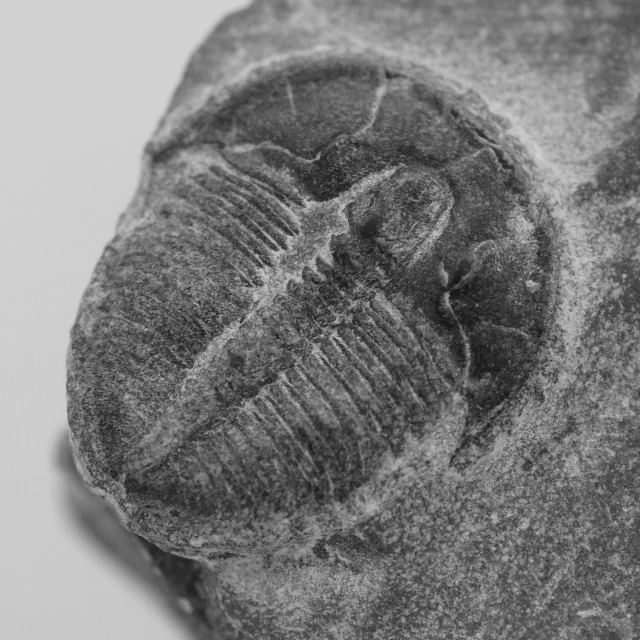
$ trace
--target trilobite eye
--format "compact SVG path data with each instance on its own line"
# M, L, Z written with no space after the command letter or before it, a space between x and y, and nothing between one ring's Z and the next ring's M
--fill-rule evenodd
M72 425L77 454L95 485L112 496L141 532L182 553L233 551L278 544L282 518L317 515L329 503L347 502L374 477L383 456L402 457L408 440L426 439L454 402L466 402L468 425L481 420L515 393L532 369L548 315L551 285L547 220L531 199L522 169L452 92L394 63L328 59L285 67L251 83L213 110L205 108L181 144L154 158L143 218L111 243L97 269L73 332L70 383Z

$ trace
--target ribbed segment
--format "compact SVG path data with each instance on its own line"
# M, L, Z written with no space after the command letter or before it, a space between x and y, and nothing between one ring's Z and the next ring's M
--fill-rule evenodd
M392 306L382 298L362 310L360 322L353 322L350 327L326 332L312 350L279 375L275 381L262 387L255 396L240 403L233 413L224 412L186 447L185 452L197 445L198 459L210 483L210 495L216 509L225 511L255 504L262 497L273 507L284 507L279 501L300 499L307 495L341 498L363 481L372 470L370 466L387 448L399 454L405 441L405 433L410 432L419 437L425 434L437 418L441 403L450 391L452 378L451 366L436 335L429 341L419 337L407 323L399 324ZM226 379L220 371L217 380Z
M274 188L255 180L244 179L215 165L211 165L210 170L185 177L171 190L167 203L163 205L164 211L173 214L186 225L200 223L198 231L214 237L221 249L215 257L225 269L236 273L245 286L259 286L263 283L257 272L274 266L274 253L287 250L288 240L299 233L291 207L294 206L286 194L277 194Z

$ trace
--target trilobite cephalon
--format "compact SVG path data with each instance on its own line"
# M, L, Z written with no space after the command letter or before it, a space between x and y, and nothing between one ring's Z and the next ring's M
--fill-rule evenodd
M237 536L245 524L347 498L353 490L367 482L385 451L401 457L408 435L424 439L454 398L465 400L468 421L480 421L518 389L531 371L548 316L551 280L548 216L533 202L525 171L488 125L466 111L460 98L430 80L375 62L344 58L292 64L264 74L233 93L224 104L201 111L180 141L153 157L143 203L133 221L108 245L86 293L72 335L70 358L70 418L76 459L93 485L109 494L140 530L147 518L166 529L167 541L191 517L208 523L221 550L234 548L223 523L232 523Z

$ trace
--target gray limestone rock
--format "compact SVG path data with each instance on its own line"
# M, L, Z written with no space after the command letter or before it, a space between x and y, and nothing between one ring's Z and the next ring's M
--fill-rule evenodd
M116 552L158 584L200 637L316 640L439 639L632 639L640 635L640 462L637 379L640 366L640 6L635 1L381 0L260 0L222 22L195 54L161 124L146 149L140 187L97 266L72 330L68 384L74 495L78 514Z

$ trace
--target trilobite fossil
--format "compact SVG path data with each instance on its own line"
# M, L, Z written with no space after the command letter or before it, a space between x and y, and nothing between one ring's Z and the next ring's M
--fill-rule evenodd
M398 459L412 440L425 438L452 404L461 406L462 437L518 389L533 364L547 318L552 279L550 225L544 207L534 199L522 166L489 125L466 113L456 96L433 79L385 59L342 57L302 61L263 73L213 109L205 108L184 134L152 155L144 207L105 250L72 333L71 372L82 383L72 422L77 450L96 485L124 498L121 508L153 518L171 530L194 527L192 517L216 530L211 553L250 550L258 540L237 541L237 530L295 514L312 516L366 484L387 451Z
M440 614L430 605L417 608L419 586L433 572L433 597L444 598L449 611L459 611L465 598L447 594L445 572L456 585L483 573L496 598L505 575L500 567L527 547L514 524L497 537L505 559L484 570L481 512L532 489L524 450L576 422L581 401L563 365L576 362L587 325L577 303L591 291L577 263L587 255L576 241L580 217L566 216L568 206L592 211L598 190L575 181L572 195L549 174L552 126L534 145L526 93L513 90L511 115L522 120L516 131L487 78L499 78L497 53L433 8L367 5L372 13L348 3L334 3L345 22L335 40L319 27L308 27L312 42L305 46L294 25L333 19L329 7L259 2L238 21L247 32L247 62L224 56L234 29L214 33L195 58L165 120L147 149L141 186L97 266L73 328L69 359L69 410L73 456L85 482L112 505L194 616L198 615L204 637L321 638L329 626L336 638L453 637L449 631L426 633ZM421 32L441 42L426 21L429 16L459 35L469 56L483 54L487 67L474 83L451 74L458 53L448 52L449 68L420 46ZM356 38L360 18L387 43L373 48ZM249 27L259 15L271 25L274 40L265 44ZM390 54L396 26L405 25L410 41ZM485 18L501 25L497 2L487 4ZM495 628L504 631L518 611L509 609ZM508 63L514 82L527 82L515 63ZM478 622L482 638L493 632L489 619ZM455 561L457 547L468 560L464 571ZM605 280L604 270L593 269L594 282ZM525 15L517 29L532 29ZM474 616L463 617L470 634ZM474 10L456 3L472 19ZM287 626L287 605L295 622Z

